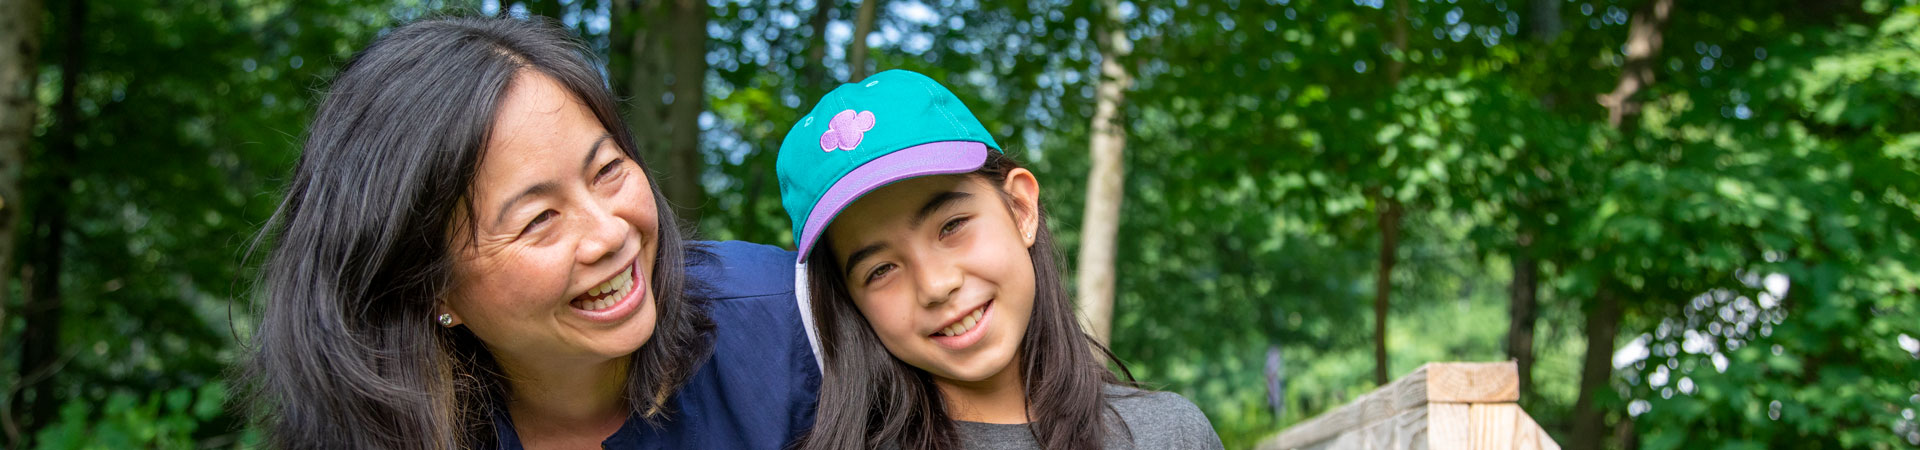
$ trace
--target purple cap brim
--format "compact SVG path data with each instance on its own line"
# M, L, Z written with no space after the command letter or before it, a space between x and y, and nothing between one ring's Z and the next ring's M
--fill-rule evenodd
M930 175L967 173L979 169L984 163L989 149L984 143L972 141L943 141L923 144L898 150L865 163L842 177L822 195L810 212L799 240L797 261L804 262L817 239L836 215L868 192L901 180Z

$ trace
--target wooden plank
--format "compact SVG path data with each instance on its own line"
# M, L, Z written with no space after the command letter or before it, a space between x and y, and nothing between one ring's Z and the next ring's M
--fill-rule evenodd
M1516 436L1520 431L1517 425L1518 405L1511 403L1485 403L1481 404L1470 404L1469 409L1470 420L1469 427L1470 449L1498 449L1503 450L1520 448L1515 446Z
M1378 422L1390 419L1402 412L1425 404L1424 397L1426 390L1426 367L1424 366L1410 374L1362 396L1348 404L1288 428L1279 435L1260 444L1257 448L1273 450L1303 448L1324 440L1332 439L1346 432L1359 430Z
M1512 361L1491 363L1430 363L1341 407L1290 427L1255 447L1264 450L1316 448L1417 448L1437 442L1427 430L1439 426L1422 422L1416 427L1406 422L1415 418L1423 422L1437 417L1452 420L1451 412L1458 412L1461 439L1467 439L1469 410L1451 408L1437 416L1429 410L1430 404L1447 403L1463 409L1469 403L1510 403L1518 400L1517 367ZM1432 447L1437 448L1467 448L1471 441L1461 440L1458 447Z
M1425 389L1422 393L1426 402L1483 403L1517 402L1519 396L1516 364L1510 361L1490 363L1431 363L1425 366Z
M1428 448L1426 437L1428 430L1428 408L1424 406L1402 412L1383 424L1389 425L1392 432L1392 444L1389 448L1407 450L1424 450Z
M1349 405L1322 414L1312 419L1291 426L1278 435L1260 444L1258 448L1262 450L1285 450L1308 447L1316 443L1334 438L1349 430L1356 429L1362 425L1359 410Z
M1562 450L1546 431L1535 422L1524 410L1520 410L1517 417L1519 434L1516 439L1515 449Z
M1469 431L1471 422L1469 405L1458 403L1434 403L1427 406L1428 417L1427 432L1428 447L1433 450L1461 450L1470 448L1471 442Z

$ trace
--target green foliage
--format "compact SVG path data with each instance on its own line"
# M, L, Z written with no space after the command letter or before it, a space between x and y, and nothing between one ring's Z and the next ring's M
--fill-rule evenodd
M1522 250L1543 261L1535 391L1523 407L1562 439L1579 384L1585 310L1603 286L1629 300L1612 387L1598 393L1617 426L1630 425L1643 448L1888 448L1920 442L1920 351L1920 264L1920 11L1907 0L1828 6L1795 1L1679 2L1637 126L1616 131L1593 98L1619 82L1628 18L1644 1L1560 2L1561 32L1543 37L1528 31L1535 1L1408 2L1407 49L1393 47L1396 1L1189 0L1124 3L1122 13L1134 50L1124 64L1137 79L1123 109L1128 138L1113 348L1149 386L1179 392L1200 405L1230 448L1241 448L1372 390L1369 305L1378 249L1377 200L1390 197L1407 206L1392 293L1390 366L1396 375L1433 360L1503 360L1510 262ZM162 4L140 0L92 0L83 42L61 41L62 8L48 7L36 158L48 149L60 56L72 48L85 53L66 263L62 371L55 378L61 415L35 435L44 448L221 447L250 442L219 381L249 328L247 246L294 159L317 86L382 28L442 7L497 8L500 2L200 0ZM898 0L882 10L873 40L877 67L919 70L952 87L1012 154L1040 174L1044 204L1069 256L1077 249L1099 52L1090 39L1100 13L1090 1ZM700 236L791 245L771 169L777 145L802 108L848 75L844 50L857 1L834 2L818 69L813 68L813 1L720 1L713 4L701 180L710 195ZM621 35L650 24L600 0L545 2L625 71ZM1268 349L1285 355L1284 413L1266 401ZM4 344L0 387L18 383L20 349ZM21 314L8 314L0 342L19 342ZM43 189L47 168L29 164L27 189Z
M257 437L250 435L226 435L214 440L196 439L196 433L203 423L216 423L226 412L227 386L220 382L212 382L195 389L180 388L148 394L143 398L132 393L118 392L111 395L101 404L86 402L70 402L61 408L59 421L42 430L36 440L37 448L48 449L193 448L255 441Z
M1799 43L1772 47L1780 57L1733 80L1763 114L1674 124L1691 115L1679 100L1663 108L1654 134L1677 145L1726 148L1728 153L1707 159L1723 177L1710 186L1725 210L1712 215L1726 227L1746 228L1743 247L1763 252L1762 259L1725 255L1715 264L1743 269L1742 284L1657 310L1655 330L1638 338L1649 343L1650 357L1625 375L1626 389L1637 399L1630 410L1658 448L1696 447L1707 442L1743 442L1751 446L1814 448L1888 448L1920 441L1912 413L1920 404L1920 352L1902 347L1920 334L1920 294L1914 231L1920 228L1913 202L1920 167L1900 144L1920 128L1911 114L1920 96L1915 60L1920 57L1920 6L1898 9L1876 27L1856 26L1810 31ZM1690 89L1674 98L1693 99L1702 89Z

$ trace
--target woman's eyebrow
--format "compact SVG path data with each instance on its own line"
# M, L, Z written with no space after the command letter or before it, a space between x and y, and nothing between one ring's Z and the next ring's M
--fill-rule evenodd
M505 219L506 215L516 203L521 201L527 198L542 195L553 191L558 188L556 183L550 181L537 184L516 195L510 199L502 203L498 210L497 216L493 226L498 227Z
M603 144L612 138L611 133L604 133L593 141L588 150L587 156L583 162L582 169L583 172L591 170L591 167L597 155Z
M536 196L548 193L558 188L555 183L548 181L533 186L502 203L498 211L494 225L496 227L505 220L505 216L514 204L528 197ZM583 164L583 171L590 170L592 163L604 144L612 138L611 133L603 133L590 144L587 155Z

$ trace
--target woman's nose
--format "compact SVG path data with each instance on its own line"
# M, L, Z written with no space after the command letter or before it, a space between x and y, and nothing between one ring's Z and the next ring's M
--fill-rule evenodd
M630 226L607 205L597 203L584 210L582 224L578 232L582 234L579 247L579 259L582 264L592 264L607 258L616 257L620 254L628 240Z

